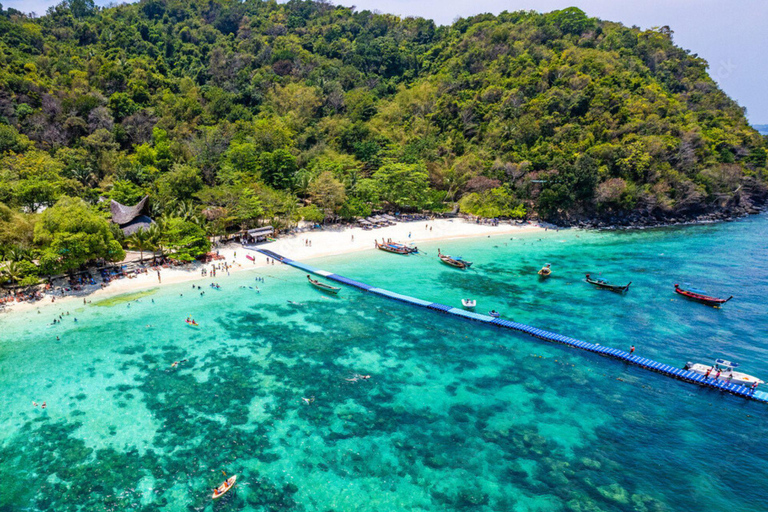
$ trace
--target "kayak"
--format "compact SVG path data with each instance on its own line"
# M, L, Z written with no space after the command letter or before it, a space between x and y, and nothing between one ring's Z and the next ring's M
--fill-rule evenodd
M237 479L237 475L234 475L228 479L220 486L214 490L212 497L214 499L219 498L233 487Z

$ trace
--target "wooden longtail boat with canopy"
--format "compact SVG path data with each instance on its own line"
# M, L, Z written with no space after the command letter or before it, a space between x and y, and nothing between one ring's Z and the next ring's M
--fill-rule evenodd
M464 260L460 257L453 258L453 257L441 253L440 249L438 249L438 256L442 262L450 266L461 269L467 269L472 266L472 262Z
M621 293L628 291L631 282L626 285L616 285L612 284L605 280L601 279L597 279L591 278L590 274L586 274L586 282L594 285L600 288L606 289L614 292Z
M396 243L389 241L388 242L382 241L382 243L375 241L376 248L384 251L399 254L405 255L419 252L417 247L410 247L403 244Z

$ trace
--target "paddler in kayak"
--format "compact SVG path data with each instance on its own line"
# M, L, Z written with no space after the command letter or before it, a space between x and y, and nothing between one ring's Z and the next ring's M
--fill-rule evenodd
M224 494L231 489L234 485L238 475L234 475L228 479L220 486L214 490L212 497L214 499L218 498Z

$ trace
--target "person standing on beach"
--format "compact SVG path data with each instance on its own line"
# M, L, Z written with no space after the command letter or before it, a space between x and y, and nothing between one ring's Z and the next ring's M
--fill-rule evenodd
M161 283L161 277L160 270L157 271L158 282Z

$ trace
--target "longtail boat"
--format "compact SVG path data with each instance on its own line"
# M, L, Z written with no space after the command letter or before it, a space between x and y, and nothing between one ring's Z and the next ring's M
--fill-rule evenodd
M442 262L450 266L461 269L467 269L472 266L472 262L461 259L460 257L454 258L448 255L442 254L438 248L438 256Z
M616 292L621 293L628 291L631 282L626 285L617 285L611 284L607 281L600 279L595 279L590 277L590 274L586 274L586 281L591 284L595 285L601 288Z
M339 292L341 288L335 287L321 282L317 280L312 279L308 274L307 276L308 280L310 284L321 290L335 295Z
M392 242L386 242L378 243L378 241L375 241L375 246L379 249L388 252L405 255L419 252L417 247L410 247L403 244L396 243Z
M718 298L691 291L684 290L680 288L678 284L674 284L675 292L687 298L697 302L716 307L718 307L727 302L733 298L733 296L730 296L726 299Z
M538 275L539 275L541 279L545 279L551 276L552 272L551 267L550 269L550 264L546 264L543 268L538 271Z
M238 475L234 475L228 479L220 486L214 490L212 497L214 500L220 497L230 490L234 485Z

